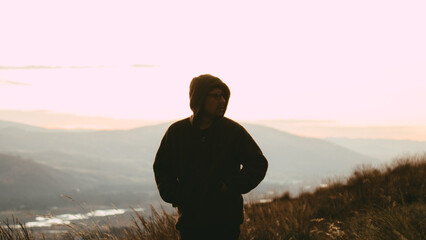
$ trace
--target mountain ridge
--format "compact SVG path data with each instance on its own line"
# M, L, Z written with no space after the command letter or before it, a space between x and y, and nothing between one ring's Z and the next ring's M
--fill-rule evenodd
M365 155L371 156L384 162L388 162L394 158L407 155L421 154L426 152L426 141L408 140L382 139L350 138L324 138L328 141L347 148Z
M23 129L7 128L0 128L0 153L18 155L22 158L31 159L37 163L47 165L82 180L78 181L72 180L75 188L98 193L107 192L120 192L123 188L138 194L144 193L158 196L153 176L152 167L156 152L163 136L170 123L164 123L127 130L78 132L68 131L54 132L32 131ZM260 192L265 192L269 189L277 190L298 191L304 185L318 185L320 181L327 177L347 175L358 165L366 163L375 163L374 159L320 139L308 138L297 136L267 127L257 125L242 123L261 148L269 162L269 169L265 179L255 191ZM128 198L127 192L122 198Z

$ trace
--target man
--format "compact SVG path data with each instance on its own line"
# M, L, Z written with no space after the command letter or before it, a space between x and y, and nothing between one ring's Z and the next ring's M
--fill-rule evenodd
M163 200L178 208L178 220L176 226L183 240L192 239L238 239L240 232L240 225L243 221L243 200L242 195L250 191L258 185L264 177L268 166L267 161L258 146L246 130L240 125L224 116L229 100L230 92L228 86L215 76L206 74L193 78L190 85L190 107L193 112L192 116L174 123L169 127L162 140L156 156L153 168L158 189Z

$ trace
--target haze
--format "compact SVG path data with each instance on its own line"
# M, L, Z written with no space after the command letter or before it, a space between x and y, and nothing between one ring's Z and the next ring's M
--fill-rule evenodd
M0 120L11 120L11 112L46 111L55 113L135 120L173 120L190 115L188 93L189 81L199 74L210 73L219 77L228 84L231 90L231 99L226 115L237 120L297 119L333 122L347 126L410 127L410 134L398 133L409 139L426 139L425 135L418 136L417 128L425 130L426 116L423 105L426 101L426 34L424 30L426 2L422 1L277 1L216 1L209 3L198 1L76 1L69 2L49 1L14 1L0 4ZM63 124L49 127L70 127Z

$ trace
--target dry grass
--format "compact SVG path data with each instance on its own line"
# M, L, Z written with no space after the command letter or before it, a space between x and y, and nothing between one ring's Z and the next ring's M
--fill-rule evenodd
M325 239L358 240L393 239L397 240L425 239L426 233L426 207L425 203L426 191L425 181L426 159L426 154L398 159L395 163L380 170L371 168L361 168L344 182L338 181L331 184L326 188L320 188L312 193L305 193L293 199L288 193L270 203L258 204L250 204L245 207L245 221L242 226L240 239L260 240L265 239L312 239L319 240ZM135 211L132 225L125 228L113 228L108 226L88 225L71 225L68 233L62 236L63 239L178 239L178 234L175 228L175 216L166 212L162 209L158 211L152 209L151 217L144 217ZM0 228L0 239L35 239L30 231L21 225L21 230L5 227Z
M426 207L425 203L426 191L425 181L426 155L414 156L399 159L391 166L386 167L382 170L367 168L356 171L345 183L337 182L326 188L319 188L313 193L306 193L292 199L287 194L271 203L246 206L246 220L243 226L242 239L402 239L425 239L426 220Z
M20 240L27 240L44 239L44 236L37 236L37 234L32 233L32 230L27 228L16 218L12 217L12 223L7 220L0 224L0 240L7 240L11 239Z

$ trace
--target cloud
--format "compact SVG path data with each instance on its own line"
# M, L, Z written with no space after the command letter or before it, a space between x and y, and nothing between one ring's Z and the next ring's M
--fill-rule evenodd
M74 69L95 68L101 68L116 67L113 65L109 66L103 65L90 66L90 65L87 66L83 65L79 66L75 65L69 66L57 66L37 65L28 65L26 66L0 66L0 70L26 70L47 69ZM130 67L141 68L147 68L158 67L158 65L144 64L132 64L134 65L130 65Z
M102 68L105 66L55 66L37 65L29 65L27 66L0 66L0 70L23 70L42 69L57 69L72 68L70 69L79 68Z
M135 64L131 66L134 67L138 67L147 68L156 67L156 65L142 64Z
M51 66L35 65L31 65L29 66L0 66L0 70L12 70L29 69L55 69L60 68L62 67L56 66Z
M31 86L31 84L27 83L14 81L2 80L0 78L0 85L12 85L27 86Z

